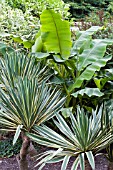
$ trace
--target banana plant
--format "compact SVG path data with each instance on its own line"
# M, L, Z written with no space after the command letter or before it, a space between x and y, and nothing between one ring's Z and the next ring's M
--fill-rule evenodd
M94 156L97 152L105 148L113 141L113 128L108 129L106 124L103 128L101 128L102 108L98 109L98 112L97 110L93 110L91 115L90 115L82 109L81 110L79 106L76 113L74 115L71 111L70 118L70 124L69 122L67 123L61 115L57 114L56 119L53 120L59 131L59 133L56 132L50 128L45 125L37 126L36 124L34 127L34 133L28 133L27 136L31 138L31 139L39 144L47 146L52 148L56 148L58 150L50 150L43 153L37 156L37 160L41 160L36 164L36 166L40 166L39 169L41 170L46 164L47 163L53 163L63 161L62 163L61 170L66 170L68 164L71 157L74 157L75 159L72 165L71 170L77 170L78 165L80 164L81 170L85 170L85 156L88 160L90 165L93 170L95 169L95 165Z
M105 66L109 60L111 60L112 56L110 55L106 55L106 49L107 45L112 45L113 41L113 40L109 39L93 39L91 36L103 27L94 26L85 31L80 31L76 32L76 40L72 42L71 37L71 33L70 26L68 21L64 21L61 16L57 13L50 9L45 9L42 13L40 17L41 27L40 26L40 31L36 40L36 42L33 47L33 54L38 60L42 60L46 61L46 64L54 71L54 75L51 80L53 84L55 84L59 85L65 95L67 95L67 99L65 105L68 108L72 100L76 101L76 95L71 96L76 93L81 94L82 89L87 96L87 88L88 83L90 83L94 76L96 72L98 72L101 68ZM102 97L102 92L101 94L100 89L96 88L96 84L91 92L92 91L95 93L90 93L90 96ZM91 87L88 92L88 96L90 91L90 90L93 87ZM99 91L99 93L96 92Z

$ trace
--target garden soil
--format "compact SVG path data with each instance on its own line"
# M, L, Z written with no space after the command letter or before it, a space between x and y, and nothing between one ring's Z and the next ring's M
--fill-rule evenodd
M0 170L19 170L17 161L16 160L16 156L14 156L10 158L0 158ZM109 170L108 166L109 164L108 160L106 158L103 154L99 154L95 156L96 167L95 170ZM42 169L45 170L60 170L61 168L61 163L56 163L54 164L48 164ZM37 168L34 168L34 164L35 165L32 160L28 157L27 159L28 159L29 166L29 170L38 170L38 166ZM74 158L73 158L71 159L70 160L70 161L68 165L67 170L71 170L71 166L74 160ZM91 170L90 166L86 163L86 170ZM44 149L41 148L42 151L45 151L45 147ZM80 167L78 167L78 170L80 170ZM111 169L112 170L113 170L113 168Z

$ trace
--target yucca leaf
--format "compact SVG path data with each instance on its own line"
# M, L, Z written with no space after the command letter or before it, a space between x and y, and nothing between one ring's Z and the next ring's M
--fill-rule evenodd
M85 170L85 166L84 157L84 153L81 153L79 156L80 164L81 170Z
M73 164L71 168L71 170L77 170L79 162L79 157L77 157Z
M57 122L58 121L53 120L55 124L61 132L65 135L67 136L65 137L69 137L71 141L75 140L76 143L77 141L74 135L73 134L73 133L70 134L67 129L64 128L66 127L64 127Z
M93 170L95 169L95 164L94 157L92 153L92 151L88 151L90 152L86 152L86 155L91 166Z
M59 143L59 145L61 140L63 142L61 144L65 147L69 145L71 146L69 147L74 147L74 146L71 142L67 140L63 137L51 129L44 125L42 126L38 126L40 127L36 126L33 128L37 130L38 130L38 131L40 135L44 135L47 139L53 141L55 143Z
M58 156L60 157L56 157L48 161L47 163L56 163L64 160L64 156Z
M14 54L6 55L5 56L3 60L2 58L0 62L1 76L0 74L1 83L4 85L14 86L14 82L15 82L17 77L20 76L23 78L26 76L30 79L33 78L37 78L37 81L40 82L46 80L50 77L51 77L51 73L50 75L49 70L47 67L42 67L39 62L36 66L35 62L35 58L33 57L28 58L28 57L22 54L18 53L12 53Z
M16 132L14 136L13 142L13 146L15 144L20 134L21 130L21 128L24 126L22 125L18 125Z
M59 148L58 150L54 151L53 152L49 154L49 153L48 151L48 155L47 155L38 162L36 166L39 166L41 164L49 162L48 161L52 159L64 149Z
M47 163L43 163L38 169L38 170L42 170L42 169L46 164Z
M84 161L84 156L86 153L89 162L93 170L95 166L94 159L92 152L96 153L96 152L101 150L107 146L111 143L112 143L113 137L113 130L107 129L107 126L105 126L102 131L101 128L101 121L102 107L97 113L97 108L94 112L92 109L92 114L90 115L78 106L76 114L70 113L70 116L71 120L70 124L67 124L61 115L57 115L57 120L54 121L60 131L60 133L58 133L53 130L45 125L37 126L33 126L35 134L30 133L26 135L36 142L40 144L54 148L60 148L64 149L60 152L56 154L54 159L50 159L52 154L53 153L49 151L49 156L45 155L44 156L46 160L49 159L48 163L55 160L60 161L63 159L62 169L66 169L68 162L70 157L77 157L73 164L71 168L71 170L77 170L78 165L80 162L80 166L82 170L86 169L85 168ZM43 164L43 161L40 163ZM70 125L70 127L67 126ZM70 133L69 135L67 134Z
M66 170L70 157L71 156L66 155L64 158L61 168L61 170Z
M42 159L41 164L43 164L46 159L47 163L54 162L54 159L57 161L61 161L63 158L62 169L66 169L70 157L77 157L73 164L71 168L71 170L76 170L78 166L79 162L82 170L86 169L85 168L84 161L84 156L86 153L89 162L93 170L95 166L94 159L92 152L96 152L99 151L107 146L111 143L113 139L113 135L112 130L107 129L106 125L103 130L102 132L101 127L101 118L102 110L101 106L97 114L97 108L94 112L92 109L92 113L89 117L89 114L84 112L84 110L79 108L78 106L76 116L72 113L70 113L71 122L69 123L70 127L68 127L68 125L65 121L61 116L57 114L57 120L54 121L60 131L60 133L58 133L53 130L45 125L38 126L34 126L34 130L35 134L30 133L26 135L36 142L40 144L54 148L62 148L63 150L57 154L57 151L54 158L55 159L51 158L54 152L50 151L43 156L43 154L41 155Z
M61 117L58 113L57 116L56 116L59 122L59 125L55 120L54 122L56 125L62 132L63 133L68 137L70 137L71 140L72 138L72 141L76 139L75 138L71 130L67 124L62 117L62 115Z
M31 133L29 134L28 132L27 135L29 137L33 140L39 144L50 147L56 148L60 148L62 144L63 143L58 143L58 140L56 143L55 140L50 139L52 140L47 139L49 138L38 136L40 135L35 135ZM60 146L60 144L61 144L61 145Z

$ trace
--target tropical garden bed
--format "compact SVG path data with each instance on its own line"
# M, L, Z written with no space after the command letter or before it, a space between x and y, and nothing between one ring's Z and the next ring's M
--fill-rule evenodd
M0 70L0 159L0 169L18 169L23 170L34 169L34 164L38 170L44 169L65 170L72 169L70 170L86 169L101 170L110 169L110 165L113 161L113 72L113 32L112 25L113 15L112 1L104 0L104 3L99 1L100 4L94 2L84 1L73 3L65 3L61 0L53 1L54 0L38 1L30 0L17 2L17 0L13 1L5 0L0 5ZM74 5L73 8L80 12L82 17L84 13L84 19L78 21L78 14L76 19L71 17L76 15L72 13L70 5ZM97 11L89 10L92 3ZM84 4L88 10L84 12ZM102 11L98 9L97 6L102 7ZM109 5L108 9L105 5ZM38 145L38 151L36 149ZM106 16L108 17L106 21Z

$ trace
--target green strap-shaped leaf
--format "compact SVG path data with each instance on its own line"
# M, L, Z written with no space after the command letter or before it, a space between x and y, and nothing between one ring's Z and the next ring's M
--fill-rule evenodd
M60 157L56 157L48 161L47 163L56 163L64 160L64 156L58 156Z
M71 156L66 155L64 158L62 165L61 170L66 170L70 157Z
M71 45L72 45L71 40L71 34L70 30L69 23L68 21L63 21L60 15L60 14L54 12L53 10L48 9L43 11L40 18L41 24L41 32L42 40L44 44L45 45L48 52L50 52L58 54L58 53L60 54L62 59L68 59L70 55Z
M94 157L91 151L87 152L86 151L86 155L91 166L93 170L95 169L95 164Z
M38 169L38 170L42 170L43 168L46 164L47 163L43 163Z
M18 125L16 132L14 136L13 142L13 146L15 144L20 134L21 130L21 128L24 126L22 125Z
M23 39L19 36L13 35L12 38L15 42L22 43L23 41Z
M84 155L84 153L82 153L79 155L80 163L81 170L85 170Z
M76 99L78 96L79 95L83 96L85 94L90 97L92 96L96 96L100 97L105 94L103 93L97 88L90 88L86 87L85 89L80 90L75 93L72 94L72 97L73 95Z
M71 168L71 170L77 170L79 162L79 157L77 157L73 164Z
M104 67L105 66L107 61L109 61L112 57L113 56L110 56L106 57L102 58L104 59L100 59L96 61L94 61L96 62L86 68L82 74L77 78L76 79L74 83L75 84L70 85L69 90L70 91L71 91L75 88L79 88L82 84L84 80L90 80L93 76L95 72L95 71L99 71L101 67Z

